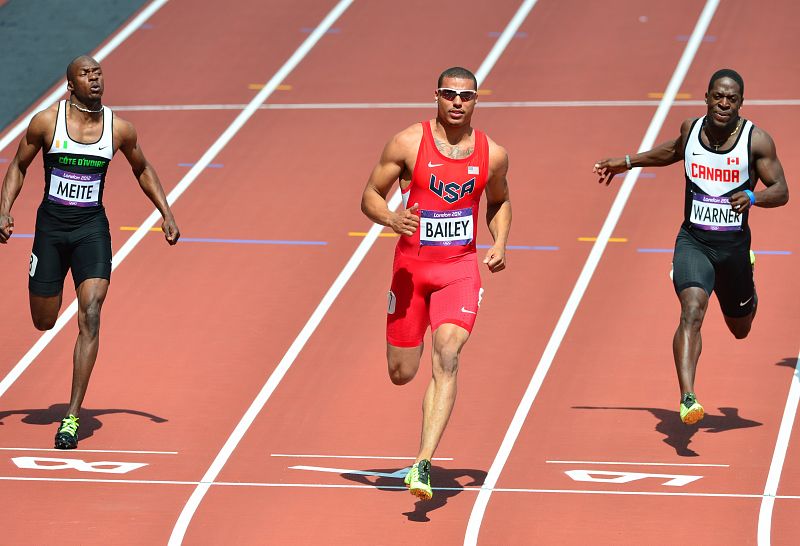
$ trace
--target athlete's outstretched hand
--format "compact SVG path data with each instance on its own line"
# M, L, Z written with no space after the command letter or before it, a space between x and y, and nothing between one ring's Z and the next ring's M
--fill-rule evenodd
M6 244L9 238L13 232L14 224L14 219L9 215L2 214L4 215L0 215L0 244Z
M161 227L167 241L171 245L175 245L178 241L180 234L179 230L176 224L174 219L170 216L163 221Z
M609 186L611 179L616 175L628 171L627 166L624 158L609 158L596 162L592 172L600 176L598 183L604 183Z
M390 222L389 226L398 234L410 236L416 232L420 222L418 213L419 207L418 203L415 203L414 205L395 214Z
M486 264L491 273L495 273L501 271L506 268L505 253L505 248L502 246L492 246L487 252L485 257L482 263Z

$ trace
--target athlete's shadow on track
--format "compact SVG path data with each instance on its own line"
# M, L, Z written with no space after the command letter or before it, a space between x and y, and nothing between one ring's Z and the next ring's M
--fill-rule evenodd
M677 455L687 457L695 457L699 454L688 447L694 435L698 430L703 429L711 433L717 433L735 429L748 428L762 425L762 423L740 417L738 413L738 408L724 407L718 408L722 415L713 415L706 413L704 419L697 424L688 426L681 422L679 412L657 408L631 407L607 407L573 406L574 409L645 411L653 415L658 421L654 429L667 437L663 441L676 450Z
M483 485L487 474L486 471L471 469L447 469L439 467L432 467L431 478L434 491L433 497L430 501L417 500L413 511L403 513L409 521L422 522L430 522L428 514L446 505L449 499L463 492L465 487L479 487ZM341 474L345 479L367 485L373 486L378 489L408 496L409 500L413 499L404 484L402 477L396 478L351 474ZM385 469L365 470L364 473L372 473L389 474L396 473L399 469ZM470 482L463 484L457 480L463 477L471 478Z
M105 415L122 413L145 417L156 423L165 423L167 419L142 411L125 409L96 409L82 408L80 414L79 440L83 440L92 436L94 432L101 428L103 424L99 417ZM22 422L27 424L40 425L57 425L65 415L68 408L68 404L56 404L44 409L29 409L0 411L0 426L5 418L14 415L23 415Z
M795 370L798 361L798 357L787 357L776 363L776 366L781 366L790 368Z

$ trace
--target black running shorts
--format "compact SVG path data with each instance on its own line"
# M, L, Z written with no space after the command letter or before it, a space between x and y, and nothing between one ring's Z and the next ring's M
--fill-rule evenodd
M750 262L750 240L749 236L734 244L709 246L692 235L691 231L681 226L676 241L673 260L673 283L677 294L690 287L700 287L709 295L714 292L719 300L722 311L725 316L733 318L744 317L753 311L755 293L752 264Z
M33 294L44 297L58 295L63 289L63 284L67 271L71 269L76 289L85 280L91 278L101 278L110 280L112 251L110 233L108 220L103 209L79 222L66 222L51 213L44 207L40 207L37 214L35 234L29 268L29 291Z

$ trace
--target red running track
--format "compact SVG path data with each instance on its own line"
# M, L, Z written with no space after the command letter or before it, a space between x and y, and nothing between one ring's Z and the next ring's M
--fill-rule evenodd
M475 123L509 150L514 217L511 245L559 247L555 250L509 250L509 270L484 279L486 295L476 330L463 355L458 404L437 455L453 459L434 462L435 500L415 503L392 474L407 465L416 450L428 355L417 380L400 390L387 381L384 359L384 309L394 238L379 238L228 459L189 523L184 543L449 544L462 543L477 494L592 245L577 238L597 235L617 190L596 186L589 168L598 157L635 151L654 113L653 106L492 108L496 101L641 100L665 88L701 11L697 2L593 4L539 0L489 75ZM4 528L8 543L40 543L71 537L83 544L166 543L191 493L360 241L347 233L369 229L357 206L365 178L391 133L434 114L431 107L271 110L258 111L204 172L173 206L185 238L321 241L326 245L272 245L184 242L170 249L157 234L147 235L115 273L104 313L102 347L82 418L80 450L71 453L34 451L48 447L68 391L74 324L60 332L0 400L2 440L0 454ZM756 280L762 305L750 339L734 342L712 302L697 385L710 415L695 430L678 425L670 343L679 310L668 277L670 253L638 253L639 248L671 248L680 219L682 178L678 166L649 173L640 179L614 233L628 242L610 243L558 352L488 504L479 535L479 544L667 544L688 537L701 544L756 544L759 507L798 351L795 278L798 222L789 208L753 212L754 249L791 251L790 255L759 255ZM256 95L249 86L271 77L334 4L248 1L221 10L207 2L168 3L104 62L110 105L242 104ZM356 1L284 81L292 90L274 92L268 103L430 102L437 72L455 63L477 68L519 6L515 3L442 5ZM710 72L727 63L742 71L753 99L793 99L790 51L798 49L792 5L784 0L766 14L750 4L721 5L680 91L700 99ZM138 128L143 148L169 190L236 116L236 110L170 111L122 111ZM7 289L0 325L4 377L40 336L28 323L25 270L30 241L20 238L7 245L0 277ZM148 204L120 159L111 174L106 199L116 249L148 214ZM791 115L798 106L745 106L744 114L774 135L789 181L798 169ZM567 470L665 474L703 476L679 488L652 477L622 484L573 481ZM147 464L123 474L90 472L99 468L20 468L11 457ZM33 166L15 212L18 233L31 233L41 185L40 164ZM773 515L772 543L793 544L798 535L796 498L778 498ZM798 435L793 433L778 494L798 496ZM675 105L658 140L672 138L682 119L703 114L702 106ZM759 41L741 37L741 21L753 22ZM275 455L329 455L337 458L279 457ZM483 228L478 243L490 241Z

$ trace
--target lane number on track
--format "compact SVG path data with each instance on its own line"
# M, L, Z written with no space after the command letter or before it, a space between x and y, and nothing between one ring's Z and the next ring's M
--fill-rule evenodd
M569 470L564 472L574 481L585 482L591 482L613 484L623 484L646 479L658 479L662 481L661 485L677 487L684 486L700 479L704 476L646 473L590 470Z
M75 470L83 472L119 474L125 474L143 467L148 463L117 462L111 461L104 461L88 462L81 459L57 458L33 457L15 457L11 459L17 467L21 469L44 470Z

